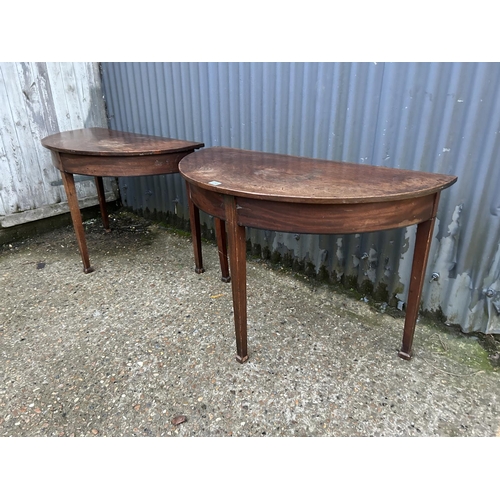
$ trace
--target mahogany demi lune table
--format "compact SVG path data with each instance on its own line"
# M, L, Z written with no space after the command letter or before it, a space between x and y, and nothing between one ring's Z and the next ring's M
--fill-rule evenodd
M78 174L94 176L103 224L106 231L110 231L102 177L141 176L177 173L179 161L187 155L204 146L202 143L125 132L102 128L86 128L59 133L46 137L41 141L43 146L51 150L54 166L60 170L66 194L79 249L83 264L83 272L88 273L93 271L90 263L81 215L73 175Z
M458 177L453 176L366 165L362 165L219 147L204 149L180 161L179 170L186 181L191 211L196 207L215 217L221 263L228 255L220 250L225 247L224 237L227 229L237 350L236 359L243 364L247 359L246 250L245 227L249 227L286 232L314 234L345 234L377 231L417 224L416 238L402 344L399 355L402 359L410 360L413 338L438 204L441 191L455 183ZM201 262L201 247L194 244L195 262Z

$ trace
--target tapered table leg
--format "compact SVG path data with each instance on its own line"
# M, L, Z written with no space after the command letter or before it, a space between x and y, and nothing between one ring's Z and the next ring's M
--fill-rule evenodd
M225 203L226 219L229 248L229 254L233 302L236 339L237 350L236 361L243 363L248 360L247 345L247 308L246 285L246 247L245 226L238 226L237 219L236 199L233 196L224 196Z
M227 243L227 237L226 232L225 221L218 218L214 218L216 235L221 272L222 275L221 280L226 283L230 282L230 277L228 264Z
M435 217L418 224L417 229L410 283L402 344L401 350L397 353L400 357L406 360L411 360L413 338L420 305L425 272L428 260L435 221Z
M199 274L203 273L205 271L203 267L202 257L201 236L201 231L199 210L197 206L192 202L190 192L190 185L186 182L187 195L188 201L191 231L195 262L195 272Z
M84 232L83 223L79 206L74 179L73 174L62 171L61 172L63 183L66 193L71 216L83 265L83 269L84 273L89 273L93 271L93 269L90 264L87 246Z
M94 178L97 190L100 208L102 222L106 232L110 232L109 222L109 218L106 205L105 194L103 180L102 176L95 176Z

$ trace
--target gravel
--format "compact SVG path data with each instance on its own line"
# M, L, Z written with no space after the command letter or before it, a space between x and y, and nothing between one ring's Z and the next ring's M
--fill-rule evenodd
M105 233L98 219L85 222L93 274L84 274L71 225L2 247L0 254L0 281L3 294L0 321L0 436L200 436L319 436L499 436L500 371L492 366L478 340L422 318L418 321L411 362L398 358L404 318L344 294L333 288L250 256L247 263L249 361L241 366L236 361L231 285L221 282L216 247L213 242L203 242L205 274L195 274L190 237L123 211L112 214L112 232Z

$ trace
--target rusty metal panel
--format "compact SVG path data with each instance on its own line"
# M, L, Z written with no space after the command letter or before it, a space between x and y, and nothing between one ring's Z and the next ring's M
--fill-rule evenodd
M52 165L50 151L42 147L40 141L47 135L71 129L98 126L107 127L107 122L101 84L99 65L95 63L55 63L1 62L0 67L0 228L9 227L69 211L59 171ZM81 207L98 204L97 195L93 179L87 176L76 176L78 194ZM113 200L118 197L117 184L114 179L105 179L106 199Z
M202 141L207 146L225 146L458 175L459 181L442 195L421 304L426 311L441 312L449 323L457 324L466 332L500 333L500 99L500 63L315 63L103 63L103 81L111 126L124 130ZM354 287L379 300L402 306L406 299L415 233L415 226L406 229L355 235L298 235L251 229L247 233L254 248L268 256L279 256L287 262ZM179 176L167 176L161 179L125 179L121 185L125 204L134 209L163 213L176 211L181 218L187 218L187 208L183 183Z

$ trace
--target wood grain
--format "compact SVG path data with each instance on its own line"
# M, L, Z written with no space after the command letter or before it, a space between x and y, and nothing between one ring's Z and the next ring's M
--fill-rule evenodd
M201 143L120 131L97 127L60 132L46 137L41 141L43 146L49 149L63 153L72 153L93 156L124 156L153 155L199 149L205 145Z
M380 202L419 197L434 193L452 185L458 178L454 176L360 164L347 163L228 148L216 147L205 149L182 160L179 165L180 172L190 183L218 193L249 198L271 200L294 203L320 203L331 204Z

